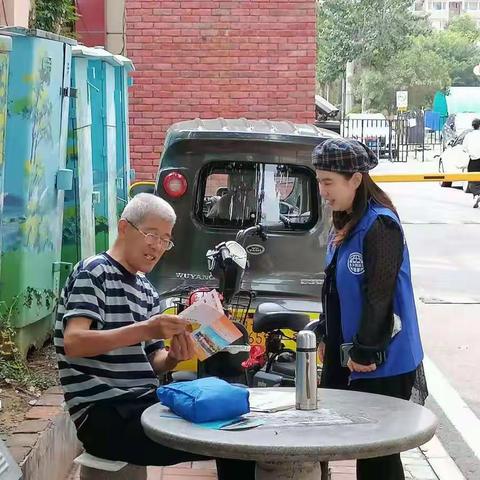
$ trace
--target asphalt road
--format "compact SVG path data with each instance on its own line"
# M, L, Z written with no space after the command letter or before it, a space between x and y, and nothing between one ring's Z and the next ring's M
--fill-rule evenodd
M480 209L473 209L472 196L455 189L442 188L436 183L382 184L382 186L391 196L399 211L409 247L420 323L425 352L427 356L427 379L431 395L428 404L440 416L441 424L437 434L443 445L455 461L465 477L472 480L480 478L480 376L478 371L480 363Z

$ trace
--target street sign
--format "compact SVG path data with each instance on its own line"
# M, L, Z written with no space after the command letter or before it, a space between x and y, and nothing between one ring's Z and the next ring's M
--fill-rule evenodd
M396 105L398 110L402 110L406 111L408 107L408 91L397 91L396 94Z

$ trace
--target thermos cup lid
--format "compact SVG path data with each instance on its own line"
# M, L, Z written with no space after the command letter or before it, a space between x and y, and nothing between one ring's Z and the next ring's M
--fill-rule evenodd
M305 349L312 350L310 349L316 350L316 336L314 332L306 330L302 330L297 334L297 338L296 342L297 346L297 351Z

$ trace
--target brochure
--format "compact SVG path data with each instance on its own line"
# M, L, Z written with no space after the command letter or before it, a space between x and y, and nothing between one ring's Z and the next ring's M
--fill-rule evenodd
M196 354L199 360L203 361L218 352L224 349L242 336L242 334L229 319L225 316L219 300L217 291L213 290L209 295L205 295L180 313L179 316L191 322L190 328L191 332L190 335L194 342Z

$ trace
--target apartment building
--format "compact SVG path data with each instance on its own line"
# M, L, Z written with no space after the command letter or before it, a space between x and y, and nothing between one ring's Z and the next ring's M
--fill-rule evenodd
M470 15L477 23L480 27L480 1L470 0L455 1L447 0L416 0L414 3L414 10L419 13L427 13L433 28L444 29L455 16L466 14Z

